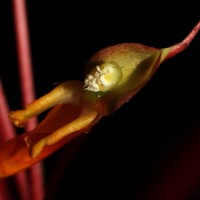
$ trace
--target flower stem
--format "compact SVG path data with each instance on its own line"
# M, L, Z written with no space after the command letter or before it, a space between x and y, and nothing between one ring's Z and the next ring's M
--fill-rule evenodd
M3 87L1 80L0 81L0 124L0 139L1 141L5 141L16 136L16 134L13 126L9 120L8 119L8 115L9 109L7 103L6 97L4 92ZM22 200L28 200L30 195L29 194L28 190L27 177L25 172L21 172L14 177L16 181L17 186ZM1 181L0 179L0 199L5 200L9 200L10 196L8 193L7 184L7 183L6 179L2 179Z
M0 182L0 199L3 200L11 200L11 198L10 194L8 190L7 180L5 179L1 179Z
M175 56L181 52L185 49L187 48L187 47L191 42L200 30L200 21L198 21L198 23L196 25L193 29L182 42L179 43L174 46L173 47L170 51L166 58L165 59L165 60L169 58L171 58Z
M8 113L9 111L5 94L3 88L3 86L1 80L0 81L0 141L5 141L12 138L16 135L15 132L14 128L11 122L8 118Z
M14 129L11 123L11 121L10 123L7 116L8 114L8 108L5 95L4 92L1 80L0 81L0 140L1 142L11 138L15 135ZM8 191L7 181L6 179L2 179L1 181L0 179L0 199L5 200L9 200L11 199Z
M24 106L33 101L35 97L34 96L35 92L34 91L34 86L32 72L31 56L29 40L28 27L27 22L27 18L25 4L24 0L13 0L14 19L15 23L16 36L18 59L19 72L20 76L21 84L22 99L23 103ZM35 126L35 125L36 124L32 125Z
M30 177L32 185L32 194L33 200L42 200L44 195L44 191L43 176L43 168L42 163L38 163L36 164L30 168Z
M14 16L16 33L17 47L18 55L19 69L21 84L22 97L23 97L22 101L24 106L33 101L35 96L34 85L32 67L31 55L29 38L28 29L27 16L26 9L25 0L13 0L13 4ZM31 195L33 200L39 200L43 198L43 176L42 163L40 163L30 168L31 190L32 195ZM36 118L32 119L28 122L26 127L26 131L30 131L32 129L36 126L37 122Z

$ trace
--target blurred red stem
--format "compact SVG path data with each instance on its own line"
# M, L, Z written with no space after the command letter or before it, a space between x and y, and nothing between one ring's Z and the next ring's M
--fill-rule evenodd
M28 29L27 16L26 9L25 0L13 0L13 5L14 15L16 34L17 46L19 69L21 83L21 87L23 100L23 104L24 106L33 101L35 96L33 77L31 55L29 38ZM42 164L40 163L30 168L31 189L32 195L31 194L33 200L39 200L43 198L43 175ZM37 122L36 119L33 119L28 122L26 127L26 131L28 131L32 129L36 126Z
M27 22L27 18L25 1L23 0L13 0L14 17L15 23L16 36L17 44L18 61L19 71L21 83L21 88L23 105L25 106L29 103L33 101L35 98L34 83L33 78L31 55L29 40L28 27ZM26 128L30 130L31 129L35 127L36 123L36 121L31 121L31 124L30 122L26 123L28 124Z
M17 173L14 177L15 181L16 179L16 184L18 188L18 192L20 196L20 199L25 200L31 200L31 197L29 192L30 190L30 185L28 183L27 175L26 171L24 171Z
M6 97L4 92L3 87L1 80L0 81L0 141L5 141L9 139L14 137L16 134L14 128L12 124L8 119L8 115L9 109L7 103Z
M0 200L10 200L11 198L8 188L7 181L6 179L1 179L0 182Z
M5 95L3 88L3 86L1 80L0 81L0 141L2 142L7 140L15 136L15 132L13 127L11 123L8 119L8 107ZM1 179L0 182L0 199L3 200L9 200L11 199L8 188L7 181L6 179Z
M42 163L38 163L36 164L30 168L30 175L32 186L32 194L33 200L43 200L44 194L44 189L43 176L44 178L43 173L43 168Z
M0 141L5 141L9 139L14 137L16 134L13 126L9 120L8 119L8 115L9 109L7 103L6 97L4 92L2 82L0 81L0 124ZM28 190L27 177L25 172L21 172L14 177L16 181L17 186L22 200L26 200L30 198L29 196ZM1 181L0 179L0 199L5 200L9 200L10 198L10 194L6 194L8 193L7 183L6 179L2 179Z

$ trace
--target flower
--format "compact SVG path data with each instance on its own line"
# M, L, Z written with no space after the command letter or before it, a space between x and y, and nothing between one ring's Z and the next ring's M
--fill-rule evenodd
M146 46L141 44L133 43L126 43L114 45L100 50L89 59L85 67L85 81L67 81L55 87L52 91L28 105L24 110L19 110L10 112L9 117L14 124L19 127L23 127L26 121L48 109L52 108L45 118L35 129L31 131L16 137L0 145L0 177L9 176L27 168L45 158L70 141L84 133L88 133L91 128L103 117L111 114L118 109L144 87L149 80L158 68L160 64L184 50L190 43L200 29L200 21L197 24L187 37L181 42L170 47L160 49Z

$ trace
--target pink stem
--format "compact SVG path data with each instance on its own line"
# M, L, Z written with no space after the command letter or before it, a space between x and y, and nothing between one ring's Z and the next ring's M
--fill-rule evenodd
M6 140L11 138L14 137L15 133L14 129L11 123L8 119L8 107L5 95L2 84L1 79L0 82L0 140L1 142L6 141ZM10 200L11 198L9 194L9 192L7 184L7 180L5 179L1 179L0 182L0 199L5 200Z
M11 198L10 194L8 190L7 180L5 179L1 179L0 182L0 199L3 200L10 200Z
M200 20L193 29L183 41L179 43L172 47L171 51L169 53L165 59L165 60L169 58L171 58L175 56L181 52L185 49L186 49L188 45L189 45L196 35L200 30Z
M3 88L3 86L1 80L0 81L0 141L5 141L9 139L14 137L16 135L15 132L14 128L12 124L8 118L8 113L9 111L5 95Z
M32 71L31 56L28 29L27 21L26 8L24 0L13 0L14 16L16 33L17 45L19 67L19 69L21 84L21 89L23 100L22 98L23 104L24 106L33 101L35 97L34 87L34 83L32 74L34 73ZM36 125L36 121L32 121L31 124L29 120L27 129L31 129L35 127Z
M43 174L43 168L42 163L39 163L35 164L35 165L31 167L30 171L30 175L32 186L32 194L33 200L43 200L44 195L44 191Z
M3 88L2 82L0 81L0 124L0 139L1 141L5 141L9 139L14 137L16 134L13 126L9 120L8 119L8 114L9 110L6 99L5 94ZM29 195L30 197L28 190L27 177L25 172L21 172L14 177L15 178L17 183L18 189L20 192L21 198L22 200L26 200L29 199ZM10 195L8 195L7 183L5 179L1 180L0 181L0 199L5 200L9 200Z
M28 184L27 174L26 171L22 171L22 172L17 173L14 177L17 185L19 194L21 199L24 200L31 200L30 191L29 193L30 189L30 184Z
M31 56L29 38L28 29L27 18L25 1L23 0L13 0L14 15L16 32L17 44L18 56L21 85L22 94L23 100L23 104L24 106L33 101L34 99L35 94L34 89L34 85L31 60ZM32 198L34 200L39 200L43 198L43 174L42 165L41 163L34 166L30 169L31 186ZM26 131L29 131L35 127L37 123L36 118L34 118L27 123Z

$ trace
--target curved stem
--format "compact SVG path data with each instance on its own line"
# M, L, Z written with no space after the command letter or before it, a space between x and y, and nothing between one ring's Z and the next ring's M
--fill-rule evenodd
M165 60L169 58L171 58L175 56L181 52L185 49L187 48L187 47L191 42L200 30L200 20L193 29L187 36L183 41L177 44L172 47L169 53L165 59Z

